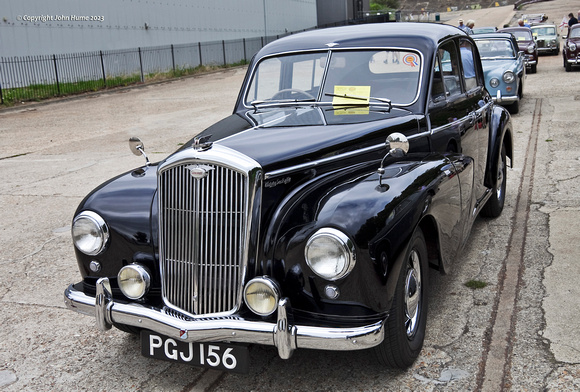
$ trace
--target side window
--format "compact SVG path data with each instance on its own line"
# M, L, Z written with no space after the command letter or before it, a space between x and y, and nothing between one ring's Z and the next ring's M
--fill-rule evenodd
M431 94L431 98L433 102L438 102L445 98L446 95L442 72L441 60L437 54L436 58L433 73L433 77Z
M441 63L441 69L446 92L448 96L453 96L459 94L462 92L460 75L459 56L457 49L453 41L451 41L441 46L438 51L438 56Z
M463 71L464 79L465 77L466 88L468 91L476 87L477 87L476 71L474 63L474 52L472 43L465 39L460 40L460 49Z

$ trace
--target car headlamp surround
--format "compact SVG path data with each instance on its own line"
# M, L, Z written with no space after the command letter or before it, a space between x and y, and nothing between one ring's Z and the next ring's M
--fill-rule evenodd
M100 254L106 246L109 240L109 229L106 223L102 217L93 211L83 211L74 218L71 231L74 245L80 251L87 255L94 256Z
M570 42L568 46L569 46L570 51L576 51L577 47L575 43L571 42Z
M530 54L534 53L535 49L535 45L531 45L527 47L527 52Z
M495 78L492 78L490 81L490 86L494 88L497 88L499 85L499 79Z
M352 270L356 263L356 257L354 244L346 234L339 230L327 227L320 229L308 239L305 249L305 260L314 273L327 280L334 281L342 278L348 275Z
M515 76L513 72L511 71L505 71L503 75L503 79L505 83L511 83L515 80Z
M244 287L243 297L246 304L251 311L261 316L268 316L276 311L281 295L281 291L277 283L267 276L252 278Z
M121 268L117 276L117 280L119 287L124 295L128 298L135 300L142 298L149 290L151 280L151 276L147 268L138 264L131 264Z

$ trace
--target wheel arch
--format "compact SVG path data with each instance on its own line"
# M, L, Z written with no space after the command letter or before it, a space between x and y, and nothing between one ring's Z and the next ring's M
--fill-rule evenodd
M502 144L504 144L506 148L506 154L510 159L510 167L513 167L513 151L512 128L510 113L505 109L499 106L495 106L492 115L490 126L490 135L488 149L488 157L486 165L486 171L484 181L484 185L487 187L492 188L496 185L497 177L495 174L498 169L498 158L501 151Z

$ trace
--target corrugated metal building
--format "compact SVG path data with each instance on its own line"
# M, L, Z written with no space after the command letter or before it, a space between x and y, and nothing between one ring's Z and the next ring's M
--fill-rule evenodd
M317 25L317 0L215 0L211 1L185 0L3 0L0 9L0 57L69 53L203 42L280 35L289 32L312 28Z

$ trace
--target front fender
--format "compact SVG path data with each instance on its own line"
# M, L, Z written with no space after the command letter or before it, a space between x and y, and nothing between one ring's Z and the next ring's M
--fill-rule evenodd
M512 129L511 117L508 111L499 105L495 105L493 109L490 124L490 133L488 149L488 155L486 165L486 170L484 180L484 185L489 188L493 188L496 184L497 180L498 160L502 144L506 146L506 154L510 159L510 166L513 167L513 152Z
M328 188L323 193L317 183L312 183L313 190L302 193L304 199L293 203L296 209L295 213L288 212L285 216L302 215L305 204L315 206L311 221L295 227L287 225L278 238L274 259L284 262L287 277L295 275L300 270L302 278L293 280L290 292L303 299L308 297L311 301L291 300L305 310L318 313L326 313L330 302L323 294L326 285L330 283L338 287L341 296L338 302L351 304L374 313L387 312L391 305L392 297L391 276L398 275L400 258L413 232L423 219L435 222L442 216L447 217L440 230L438 222L430 239L437 259L441 250L460 243L457 237L461 231L454 228L461 222L461 194L459 190L459 181L452 162L440 155L409 156L404 160L388 165L381 181L377 172L360 172L339 182L327 182ZM304 259L305 244L309 237L322 227L331 227L341 230L356 243L356 266L349 275L337 281L329 282L315 275L309 268ZM446 245L440 246L441 238L445 241ZM317 194L317 198L309 197Z

